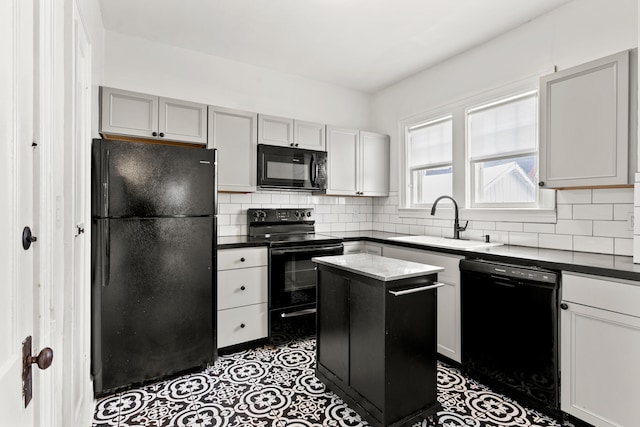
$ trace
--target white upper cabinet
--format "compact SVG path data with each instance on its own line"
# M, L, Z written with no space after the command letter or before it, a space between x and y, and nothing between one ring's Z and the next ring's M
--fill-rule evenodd
M258 143L263 144L285 146L293 146L293 119L259 114L258 131Z
M620 53L542 77L540 83L540 186L547 188L588 187L624 185L629 183L628 167L629 151L629 51Z
M389 173L390 175L389 165L390 149L389 136L370 132L361 131L360 136L361 156L360 154L361 188L362 195L369 196L387 196L389 192Z
M302 121L281 117L260 114L258 125L258 143L262 144L282 146L321 151L325 151L325 125L320 123Z
M359 172L358 168L360 151L359 142L359 130L340 128L327 126L327 182L328 182L326 194L335 195L357 195L358 189L358 176Z
M324 151L325 149L325 125L320 123L311 122L294 120L294 141L295 147L313 150Z
M101 87L101 133L106 134L111 134L128 135L148 138L153 137L152 133L158 131L158 97L139 93L105 87Z
M218 187L219 191L242 192L256 192L257 148L257 113L236 110L213 106L208 106L208 126L209 130L208 147L218 149Z
M159 97L159 137L169 140L182 141L203 144L207 144L207 105L168 98ZM164 137L160 136L164 133Z
M117 135L202 144L207 144L207 134L206 105L140 93L105 87L101 87L101 111L100 132L103 136L108 135Z
M351 129L327 126L328 178L327 195L335 195L387 196L389 191L389 138L385 135Z

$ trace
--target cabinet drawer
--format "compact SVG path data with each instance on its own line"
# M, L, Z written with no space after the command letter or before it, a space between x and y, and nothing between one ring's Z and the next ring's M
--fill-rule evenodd
M562 273L562 300L576 303L633 316L640 317L640 283L626 280L609 278L573 273Z
M268 257L267 248L239 248L237 249L227 249L218 251L218 270L223 270L243 268L249 267L264 266L268 265Z
M253 305L223 310L219 310L217 314L217 333L218 341L217 345L219 348L267 337L268 309L267 303L262 303Z
M218 271L218 287L217 292L218 310L226 309L235 307L268 302L267 271L267 266L229 270Z

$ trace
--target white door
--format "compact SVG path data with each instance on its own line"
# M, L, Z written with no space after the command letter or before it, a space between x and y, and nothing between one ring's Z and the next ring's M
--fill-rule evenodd
M28 0L5 0L0 3L0 100L0 190L0 280L0 412L2 425L28 427L34 425L34 405L25 406L22 394L22 342L28 336L33 334L34 244L27 250L23 249L21 241L22 229L29 225L37 236L38 229L34 229L33 200L33 90L33 23L34 15L33 2ZM41 375L36 367L32 374L37 378ZM38 393L34 389L33 397L37 399ZM34 344L39 341L34 336Z

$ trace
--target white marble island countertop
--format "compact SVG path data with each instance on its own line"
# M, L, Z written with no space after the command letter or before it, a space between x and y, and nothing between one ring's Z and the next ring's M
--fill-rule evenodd
M443 267L401 260L371 254L361 253L356 254L340 255L335 256L315 257L311 261L321 264L351 272L380 281L391 281L409 278L438 273L444 271Z

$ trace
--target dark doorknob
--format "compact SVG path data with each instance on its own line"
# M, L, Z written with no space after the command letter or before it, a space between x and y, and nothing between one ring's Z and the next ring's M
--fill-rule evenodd
M545 186L545 182L543 181L541 181L538 183L539 187L543 187Z
M41 350L37 356L31 356L29 362L29 363L33 364L37 364L38 367L42 370L44 370L51 366L53 358L53 351L50 347L46 347Z
M565 303L561 303L560 306L560 307L562 310L566 310L570 307L567 306L569 305Z
M30 247L32 242L36 242L37 241L37 237L33 236L30 227L26 226L23 230L22 237L22 245L24 249L24 250L28 250Z

